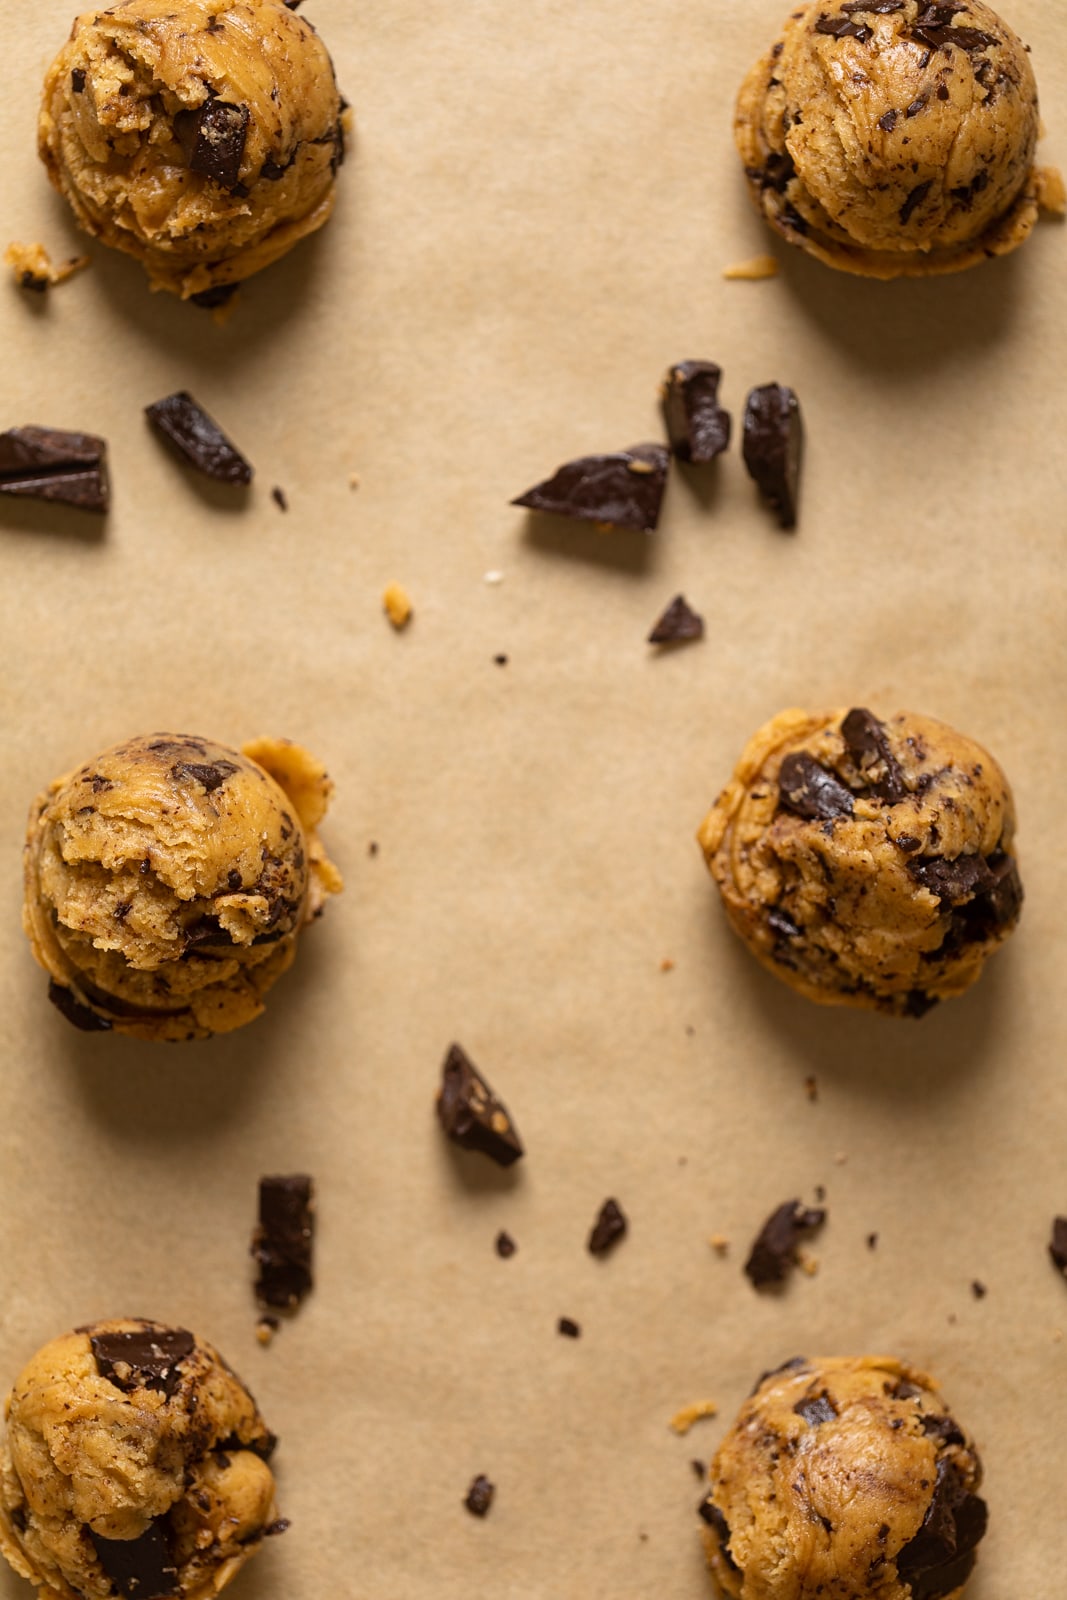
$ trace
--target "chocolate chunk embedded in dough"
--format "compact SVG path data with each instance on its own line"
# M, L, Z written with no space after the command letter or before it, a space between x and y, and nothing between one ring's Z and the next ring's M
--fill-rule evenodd
M0 494L62 503L80 509L103 514L109 510L110 498L106 439L91 434L25 425L0 433Z
M75 1027L84 1032L111 1031L112 1023L105 1018L99 1016L77 998L71 989L58 983L53 979L49 980L48 999L65 1018Z
M872 29L865 25L856 23L843 16L833 16L826 14L819 16L814 26L814 32L841 39L850 37L855 39L860 43L864 43L872 37Z
M795 1414L801 1417L812 1427L817 1427L821 1424L836 1419L838 1412L826 1393L801 1400L793 1408Z
M1067 1278L1067 1216L1057 1216L1053 1220L1049 1251L1053 1263L1062 1274Z
M690 360L675 364L668 372L663 394L663 412L672 451L679 460L695 464L703 464L711 461L728 448L731 434L731 416L717 401L722 369L713 362Z
M443 1067L443 1078L437 1101L437 1113L445 1134L464 1149L480 1151L502 1166L510 1166L524 1154L523 1147L506 1107L496 1096L460 1046L453 1043L448 1052Z
M897 1555L897 1570L899 1578L910 1585L912 1600L937 1600L952 1593L966 1581L974 1565L976 1547L986 1532L988 1517L986 1504L981 1497L969 1491L959 1469L951 1459L942 1458L937 1465L937 1477L931 1502L918 1532Z
M783 529L790 530L796 527L799 478L803 441L803 430L800 408L795 392L787 386L773 383L754 388L747 398L743 429L743 456L746 468Z
M175 134L185 154L189 170L206 177L231 191L238 187L250 120L250 111L247 105L231 103L218 98L209 98L199 109L176 112L173 121Z
M313 1285L312 1264L314 1211L312 1179L306 1173L287 1176L261 1177L259 1184L259 1221L253 1237L252 1252L259 1269L255 1287L256 1298L262 1303L280 1309L293 1309L306 1297Z
M185 391L179 391L145 408L145 413L151 425L177 452L187 464L216 481L243 486L252 482L253 468L210 415Z
M89 1335L99 1375L127 1394L138 1388L154 1389L172 1398L181 1381L181 1364L196 1348L194 1336L185 1329L165 1329L149 1326L144 1329Z
M934 857L914 858L907 863L907 870L916 882L944 901L953 902L962 901L995 888L997 880L981 855L963 855L953 859Z
M658 525L669 465L669 453L665 446L646 442L615 453L588 456L563 464L554 475L513 500L512 504L532 510L651 533Z
M100 1564L123 1600L166 1600L179 1594L178 1571L170 1551L167 1525L164 1518L157 1518L138 1539L126 1540L107 1540L88 1530Z
M699 1504L698 1514L715 1533L719 1542L719 1548L728 1567L734 1574L739 1574L741 1569L737 1565L730 1551L731 1531L723 1513L714 1503L710 1494Z
M853 708L843 720L841 730L848 751L871 791L891 805L905 798L907 792L900 766L892 752L884 726L867 708Z
M805 752L795 752L786 756L780 766L778 780L780 805L807 820L832 820L852 815L854 808L853 795L830 771Z
M822 1208L805 1209L799 1200L791 1200L778 1207L765 1222L754 1242L744 1268L745 1273L756 1288L783 1281L797 1261L797 1251L803 1235L819 1227L825 1221L826 1213Z

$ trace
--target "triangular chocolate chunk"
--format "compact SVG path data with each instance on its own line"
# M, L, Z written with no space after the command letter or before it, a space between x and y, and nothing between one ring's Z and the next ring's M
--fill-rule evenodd
M463 1148L482 1152L502 1166L510 1166L524 1154L523 1146L506 1108L493 1092L459 1045L454 1043L448 1051L443 1068L443 1079L437 1102L437 1114L447 1136Z
M652 532L657 527L667 478L669 451L660 444L643 443L615 453L582 457L561 466L554 475L514 500L512 504L551 514L562 515L615 527Z
M648 637L648 642L654 644L665 644L686 642L702 638L705 630L703 618L692 609L680 593L672 601L655 624Z

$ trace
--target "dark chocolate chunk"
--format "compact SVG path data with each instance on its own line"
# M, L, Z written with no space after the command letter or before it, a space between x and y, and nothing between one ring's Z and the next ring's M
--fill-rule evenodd
M26 425L0 433L0 494L60 502L76 508L103 514L109 510L110 498L106 440L96 435Z
M139 1538L128 1540L107 1540L88 1530L101 1566L123 1600L163 1600L179 1594L178 1571L170 1550L165 1518L157 1518Z
M897 1570L900 1580L910 1585L912 1600L939 1600L962 1586L972 1571L976 1548L986 1531L988 1516L985 1500L967 1489L961 1469L951 1460L943 1458L937 1464L937 1477L931 1502L918 1532L897 1555Z
M181 1383L180 1363L196 1351L195 1338L187 1330L149 1327L137 1330L89 1335L99 1375L127 1394L140 1387L156 1390L171 1398Z
M216 481L243 486L250 484L253 474L252 467L215 422L192 397L188 392L179 391L145 408L149 422L189 465Z
M970 208L976 195L984 191L988 186L990 180L987 172L983 170L978 172L969 183L952 188L949 193L966 209Z
M570 1338L575 1339L579 1338L581 1332L580 1325L572 1319L564 1316L559 1318L557 1326L557 1330L560 1335Z
M747 399L743 427L743 456L746 467L763 497L777 516L780 526L787 530L795 528L797 519L797 501L803 438L802 420L797 397L790 387L772 383L752 389Z
M1061 1273L1067 1279L1067 1216L1058 1216L1053 1219L1051 1238L1049 1245L1049 1254L1054 1264Z
M295 1308L312 1288L312 1256L314 1212L312 1179L306 1174L262 1177L259 1182L258 1224L254 1232L251 1252L259 1268L255 1286L256 1297L262 1304L281 1309Z
M907 224L915 210L927 196L932 186L932 180L927 180L915 186L909 193L900 209L899 217L901 224Z
M717 401L722 369L708 361L690 360L675 364L668 372L663 397L664 418L672 451L679 460L697 464L708 463L728 448L731 434L731 416Z
M82 68L74 68L71 72L71 84L72 94L79 95L84 92L86 84L87 76L86 70Z
M804 1234L817 1228L825 1221L825 1209L805 1209L799 1200L791 1200L778 1207L765 1222L751 1248L743 1270L756 1288L785 1280L790 1268L796 1264L798 1246Z
M729 1547L731 1531L723 1513L714 1503L710 1492L698 1506L698 1513L704 1522L714 1531L718 1538L720 1550L730 1570L738 1575L741 1570L734 1561Z
M555 474L510 503L530 509L618 527L652 532L657 527L667 478L670 452L660 444L646 443L615 453L583 457L562 465Z
M907 793L901 769L891 750L884 725L866 708L853 708L842 721L841 732L849 753L871 791L890 805L905 799Z
M281 1517L276 1519L264 1527L263 1532L263 1537L267 1538L279 1536L287 1532L291 1525L291 1520L287 1518Z
M491 1506L495 1493L495 1486L485 1475L478 1475L472 1482L463 1503L471 1514L478 1517L485 1517Z
M914 880L942 900L950 902L966 901L973 896L991 891L997 887L997 878L980 855L964 855L951 859L936 857L921 857L908 860L907 870Z
M240 286L237 282L218 285L198 292L189 297L191 303L203 309L216 309L228 303L236 293Z
M489 1087L460 1046L452 1044L443 1064L443 1081L437 1100L437 1114L447 1136L464 1149L480 1151L502 1166L510 1166L524 1154L523 1147L507 1109Z
M704 622L702 617L690 608L683 595L679 594L672 601L656 622L648 637L648 643L659 645L684 642L699 639L704 636Z
M506 1231L501 1230L496 1237L495 1246L496 1253L503 1259L508 1259L516 1253L518 1247L512 1237Z
M287 497L284 490L279 486L274 486L271 490L271 498L281 511L287 512L289 508Z
M65 1018L75 1027L84 1032L111 1031L113 1025L111 1021L99 1016L75 996L72 990L49 978L48 999Z
M811 1427L817 1427L822 1423L836 1419L838 1412L827 1394L821 1394L803 1400L793 1407L794 1413L803 1418Z
M588 1238L587 1247L590 1253L597 1256L606 1254L614 1245L624 1237L628 1229L628 1221L617 1201L609 1197L603 1204Z
M896 124L898 117L898 112L894 109L890 109L881 116L878 120L878 126L886 132L892 132Z
M966 6L953 3L931 3L922 8L910 32L911 37L934 48L939 48L954 45L972 54L995 45L1000 42L996 36L978 29L953 26L953 19L958 13L966 11Z
M176 763L171 769L171 776L178 781L189 778L197 781L206 791L211 792L220 787L230 775L238 771L237 765L224 759L214 764L205 764L185 762Z
M907 106L905 113L906 118L910 120L920 113L928 102L928 95L922 94Z
M814 32L838 38L854 37L859 43L865 43L872 35L871 27L856 23L843 16L832 16L825 14L819 17L814 26Z
M231 103L218 98L208 98L199 109L178 111L173 120L175 134L184 152L189 170L206 177L231 191L238 188L250 120L250 111L247 105Z
M495 664L502 667L508 665L509 657L505 653L499 653L493 656L494 665Z
M853 796L831 771L804 752L794 752L785 757L779 769L779 802L783 807L808 820L829 821L852 815L854 807Z
M917 1019L921 1018L927 1014L939 1004L939 999L920 989L914 989L907 993L903 1006L903 1015Z
M848 15L852 15L856 13L887 14L898 12L904 8L904 0L848 0L848 3L842 4L840 8L841 12Z
M981 1280L973 1280L971 1284L971 1291L974 1298L979 1299L985 1298L988 1292L987 1286Z
M923 1415L920 1420L923 1433L938 1440L943 1446L955 1445L964 1446L966 1442L963 1432L951 1417L944 1415Z

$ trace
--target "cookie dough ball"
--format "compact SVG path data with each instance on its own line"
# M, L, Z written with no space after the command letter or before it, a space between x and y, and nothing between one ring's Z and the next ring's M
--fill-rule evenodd
M333 785L314 756L289 741L261 739L237 751L198 737L156 733L118 745L51 785L32 807L25 853L24 926L37 959L51 976L50 997L73 1023L88 1030L111 1029L148 1040L187 1040L230 1031L261 1014L265 993L293 961L299 932L343 886L315 831L326 812Z
M1013 850L1015 818L1011 789L1001 768L981 746L931 717L904 712L881 721L865 708L816 713L783 711L754 736L697 835L735 931L768 969L808 998L824 1003L871 1007L899 1015L920 1016L939 1000L965 992L1018 921L1023 895Z
M933 4L926 0L814 0L794 9L776 42L750 73L740 91L735 120L736 141L757 207L782 236L833 267L879 279L950 272L1011 251L1027 238L1036 220L1041 179L1032 162L1039 129L1037 89L1024 44L984 0Z
M721 1445L709 1469L711 1488L701 1508L708 1560L722 1594L733 1600L958 1600L975 1563L975 1551L986 1530L987 1507L976 1493L983 1474L973 1443L947 1411L934 1380L891 1357L795 1359L762 1378Z
M19 1376L5 1406L7 1438L0 1452L0 1549L18 1573L61 1600L154 1600L174 1596L204 1600L221 1592L269 1533L279 1532L269 1458L275 1445L251 1395L217 1352L186 1331L138 1319L118 1319L82 1328L46 1344Z
M46 77L39 126L39 150L53 183L66 197L83 229L142 261L153 288L169 290L185 298L234 285L270 264L328 220L335 201L335 175L344 155L343 107L329 55L311 25L278 0L124 0L81 15Z

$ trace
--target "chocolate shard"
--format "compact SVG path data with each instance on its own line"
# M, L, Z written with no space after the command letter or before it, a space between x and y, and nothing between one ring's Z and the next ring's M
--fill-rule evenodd
M89 1335L99 1375L125 1393L141 1388L156 1390L171 1398L181 1383L181 1363L196 1351L195 1337L185 1329L169 1329L149 1326L142 1329Z
M189 170L205 177L232 191L238 188L250 121L250 111L247 105L231 103L218 98L208 98L198 109L177 112L173 120L174 131L185 155Z
M138 1539L126 1540L107 1540L88 1530L100 1564L118 1594L126 1600L166 1600L179 1594L178 1571L170 1550L165 1518L157 1518Z
M957 1591L966 1581L974 1566L976 1548L986 1531L988 1516L985 1500L968 1489L960 1468L950 1459L942 1458L937 1465L937 1475L932 1499L918 1532L898 1553L896 1565L899 1579L910 1586L911 1600L938 1600Z
M705 629L703 618L690 608L683 595L679 594L671 602L658 619L648 637L648 643L660 645L685 642L703 638Z
M803 1235L819 1227L825 1221L826 1209L805 1209L799 1200L790 1200L779 1206L766 1221L754 1241L744 1268L745 1274L756 1288L783 1281L797 1261L797 1250Z
M523 1146L507 1109L493 1092L460 1046L454 1043L450 1047L444 1062L442 1083L437 1100L437 1114L447 1137L463 1148L481 1152L503 1167L510 1166L524 1154Z
M779 770L779 802L786 809L805 819L829 821L853 815L853 796L831 771L804 752L795 752L784 757Z
M838 39L853 37L860 43L864 43L872 37L872 29L864 24L858 24L843 16L833 16L824 13L817 20L813 28L816 33L832 36Z
M788 386L772 383L755 388L749 393L744 414L743 437L743 456L746 467L783 529L790 530L796 527L799 477L803 443L802 418L796 394Z
M495 1240L495 1249L498 1256L503 1259L508 1259L516 1253L518 1248L513 1238L505 1230L501 1230Z
M670 460L667 447L654 443L643 443L618 452L579 458L560 467L555 474L510 503L533 510L611 526L653 532L658 524Z
M978 29L953 26L953 19L956 14L966 10L966 6L943 4L929 4L920 13L910 31L910 38L934 48L940 48L954 45L971 54L1000 43L997 36Z
M252 480L253 470L250 464L218 426L187 391L179 391L145 408L145 413L151 425L177 452L187 464L216 481L246 487Z
M812 1427L817 1427L821 1424L835 1419L839 1413L826 1393L800 1400L793 1408L794 1413L802 1418Z
M904 9L905 0L848 0L848 3L842 4L840 8L841 12L848 15L852 15L856 13L881 14L889 14L898 12Z
M866 708L853 708L842 721L841 732L848 751L871 791L889 804L895 804L904 799L907 793L902 771L891 749L884 725Z
M907 871L914 880L942 900L950 903L964 901L995 888L998 880L988 866L984 858L978 855L963 855L952 859L937 857L919 857L908 860Z
M730 1543L731 1531L723 1512L714 1504L711 1491L698 1506L698 1514L702 1519L714 1532L718 1538L719 1548L730 1571L739 1575L740 1570L733 1558L729 1547Z
M111 1021L97 1015L93 1010L78 999L70 988L57 983L54 979L49 979L48 999L65 1018L75 1027L84 1032L110 1031L113 1027Z
M259 1269L254 1288L258 1302L277 1309L293 1309L307 1296L313 1286L312 1265L314 1211L313 1181L306 1173L283 1176L265 1176L259 1180L258 1203L258 1224L253 1235L251 1251Z
M590 1253L596 1256L604 1255L625 1236L628 1230L628 1221L617 1201L609 1197L603 1204L588 1238L587 1247Z
M932 180L927 180L913 187L907 196L899 211L899 219L901 223L906 225L917 208L928 195L932 187Z
M716 363L688 359L669 368L663 392L663 411L671 449L678 460L703 465L728 449L731 435L731 416L718 403L721 369Z
M185 762L176 763L171 769L171 775L178 781L185 779L193 779L209 792L212 792L223 784L227 778L238 770L236 764L224 760L211 764L205 764Z
M495 1486L485 1475L478 1475L472 1482L463 1503L468 1511L473 1515L481 1518L486 1516L492 1504L495 1493Z
M63 503L79 509L104 514L109 510L110 496L106 440L98 436L31 425L0 432L0 494Z
M1053 1220L1051 1237L1049 1245L1050 1256L1057 1269L1067 1278L1067 1216L1056 1216Z

